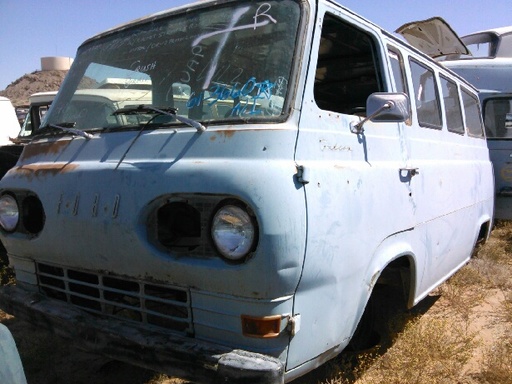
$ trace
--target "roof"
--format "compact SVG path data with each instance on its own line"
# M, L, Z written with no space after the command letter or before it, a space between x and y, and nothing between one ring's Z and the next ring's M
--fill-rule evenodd
M463 36L464 37L470 36L482 33L493 33L498 35L502 35L512 33L512 26L506 26L504 27L494 28L486 30L483 30L476 32L471 33L467 35Z
M116 31L126 29L135 25L141 24L159 19L168 15L176 13L193 8L201 8L206 7L214 3L219 3L219 0L200 0L193 2L180 6L176 7L172 7L166 10L144 16L140 18L121 24L109 29L99 33L86 40L82 45L87 43L92 40L95 40L103 36L111 33Z

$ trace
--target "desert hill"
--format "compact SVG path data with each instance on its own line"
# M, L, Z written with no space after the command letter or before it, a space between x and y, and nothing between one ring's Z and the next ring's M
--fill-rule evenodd
M14 106L18 107L28 105L29 96L36 92L51 91L56 91L58 90L68 71L66 70L46 70L44 71L35 71L29 74L26 74L14 81L2 91L0 91L0 95L9 98Z

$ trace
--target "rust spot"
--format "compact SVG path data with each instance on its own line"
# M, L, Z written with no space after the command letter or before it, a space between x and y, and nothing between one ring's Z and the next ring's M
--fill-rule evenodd
M78 166L77 164L63 163L38 163L34 164L24 165L12 168L8 173L12 175L17 175L32 180L35 176L36 178L43 177L49 175L54 176L60 173L60 174L70 172L76 169Z
M215 136L211 136L210 139L210 141L215 141L217 137Z
M233 130L224 130L220 131L217 131L221 134L228 138L232 137L235 133L237 131Z
M35 156L42 154L57 154L63 151L64 147L65 147L72 141L68 140L63 141L61 140L59 141L43 142L35 143L31 143L25 146L20 157L20 160L23 161Z

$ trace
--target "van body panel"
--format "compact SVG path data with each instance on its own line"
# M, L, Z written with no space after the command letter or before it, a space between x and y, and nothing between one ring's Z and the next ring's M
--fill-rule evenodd
M509 78L510 68L512 64L512 58L481 58L447 61L443 61L442 64L462 77L478 89L483 91L488 90L492 90L506 92L510 92Z
M8 173L15 189L30 185L30 189L39 196L47 210L45 229L38 237L27 243L25 238L11 238L7 241L13 254L38 252L45 262L94 269L101 264L104 270L143 279L147 274L157 281L170 281L178 285L192 286L213 292L223 293L232 292L234 283L241 288L236 292L240 297L273 298L293 293L302 266L300 257L304 252L304 223L304 195L293 182L296 169L292 159L296 133L290 129L275 130L265 140L260 130L231 130L227 136L225 131L212 129L200 135L191 129L184 129L175 133L159 130L141 135L120 163L121 158L134 138L136 133L106 134L91 141L61 139L28 144L17 166ZM169 255L148 242L146 229L149 212L163 199L186 194L235 196L250 205L257 215L261 209L274 211L276 216L262 215L258 223L267 240L260 240L258 252L246 266L229 266L217 258L197 259ZM286 182L275 190L272 185L259 182L257 174ZM227 140L232 147L231 158L227 158L223 148ZM265 254L283 254L275 260L268 259ZM263 280L255 271L269 270ZM137 194L126 194L132 188L141 189ZM94 182L107 174L111 175L101 183ZM172 184L158 182L163 179L172 180ZM205 273L213 278L206 280L202 278ZM47 188L48 182L56 187ZM100 164L93 160L102 159ZM147 257L152 260L148 265Z

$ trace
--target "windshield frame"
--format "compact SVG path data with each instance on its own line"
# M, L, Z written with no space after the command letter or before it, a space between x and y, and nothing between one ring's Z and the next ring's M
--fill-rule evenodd
M512 140L512 93L498 93L494 95L485 97L483 100L482 111L486 135L487 140ZM490 112L488 109L489 105L492 105L493 112L499 106L498 102L506 102L508 106L507 110L499 111L502 113L488 116ZM498 131L503 134L497 135ZM510 131L510 135L505 134ZM503 104L500 105L503 109Z
M246 2L232 0L220 4L214 3L199 3L193 8L180 8L160 13L155 16L144 18L100 34L84 42L79 48L71 69L54 101L54 108L45 117L43 124L57 124L68 119L57 118L53 117L68 103L79 88L79 83L85 71L80 59L84 53L99 44L118 39L125 39L142 28L149 30L152 26L169 25L180 22L180 17L187 18L193 17L213 5L212 12L218 12L218 8L235 10L244 5L268 5L272 2L255 3L250 1ZM304 39L300 38L309 19L309 10L308 3L301 0L288 0L296 4L297 18L293 18L295 33L284 39L289 48L288 56L284 55L288 67L283 71L286 75L282 105L279 114L267 116L252 115L248 116L242 114L220 118L202 119L186 113L182 116L193 119L207 126L259 123L282 123L288 119L293 109L292 105L295 101L297 91L298 75L301 64L300 56L304 50ZM263 95L254 97L254 106L259 98L266 97L264 82L258 84L253 76L245 82L253 89L258 88ZM137 129L133 125L124 127L120 125L113 129L104 126L106 132ZM232 95L237 92L241 93L243 85L235 83L232 90L227 90ZM99 127L77 128L81 129L98 131ZM177 120L173 126L182 126L187 125ZM154 105L155 108L171 107L166 105ZM211 102L206 95L201 102ZM270 60L266 59L267 66L271 67ZM219 96L214 102L223 102ZM217 93L221 94L224 90L220 89ZM191 94L188 103L193 99ZM236 103L233 98L232 104ZM169 127L169 123L164 126Z

